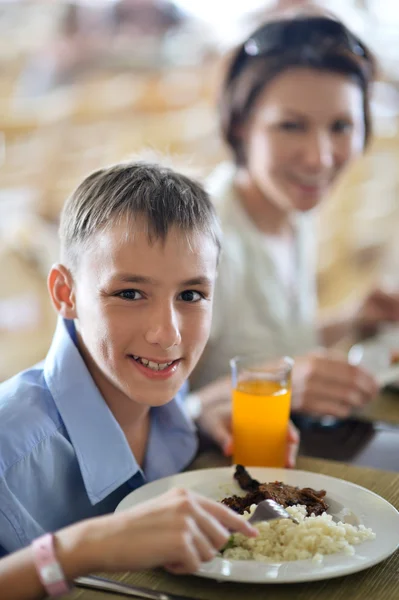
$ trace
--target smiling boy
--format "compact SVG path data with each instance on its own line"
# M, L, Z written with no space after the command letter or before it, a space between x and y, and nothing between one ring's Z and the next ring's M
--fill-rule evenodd
M126 494L146 482L178 472L190 462L196 452L197 442L195 429L182 410L178 392L198 361L209 335L212 309L212 298L220 247L219 226L209 199L201 187L184 176L155 165L124 163L94 172L82 182L65 204L60 225L61 263L53 266L47 280L52 301L60 317L52 346L44 362L0 385L0 555L20 548L45 531L52 531L80 519L112 511Z

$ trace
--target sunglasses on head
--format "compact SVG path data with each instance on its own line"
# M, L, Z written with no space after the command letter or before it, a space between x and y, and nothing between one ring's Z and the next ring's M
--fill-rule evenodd
M252 35L245 43L242 50L239 54L231 72L231 79L240 71L244 63L251 57L264 56L288 51L296 48L317 47L324 49L328 48L341 47L361 58L367 59L366 51L362 44L339 21L323 17L312 17L299 19L272 21Z

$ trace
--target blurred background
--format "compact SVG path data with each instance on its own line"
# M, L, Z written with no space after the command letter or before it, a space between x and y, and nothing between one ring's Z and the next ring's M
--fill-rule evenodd
M219 138L215 107L225 53L278 5L299 5L302 2L265 0L83 0L71 2L55 1L0 0L0 381L44 357L54 332L55 314L47 297L46 274L58 254L57 229L61 205L78 182L91 170L134 155L150 159L165 155L167 163L201 179L226 155ZM399 4L393 0L333 0L317 3L333 11L368 42L380 60L382 73L374 94L375 139L366 157L354 166L334 194L334 198L320 209L318 268L321 311L361 295L375 282L399 288L399 135Z

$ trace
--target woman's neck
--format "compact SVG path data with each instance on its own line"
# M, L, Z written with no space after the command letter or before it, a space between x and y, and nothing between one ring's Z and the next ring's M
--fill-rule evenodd
M273 236L283 236L291 229L289 217L288 213L264 196L255 183L246 169L242 168L237 171L234 181L234 186L239 198L241 204L248 216L257 229L265 234Z

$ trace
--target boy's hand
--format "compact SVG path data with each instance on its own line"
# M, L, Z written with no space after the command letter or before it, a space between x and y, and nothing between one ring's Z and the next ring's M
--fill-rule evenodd
M211 560L226 543L232 532L239 532L250 537L256 537L257 531L244 518L222 504L185 489L173 489L158 497L142 503L126 511L90 520L63 530L57 534L57 544L60 560L68 575L77 576L75 572L67 566L75 546L84 546L84 571L119 571L147 569L162 566L174 573L191 573L197 571L202 562Z
M201 415L197 421L198 427L214 441L222 450L225 456L230 456L232 452L232 423L231 400L229 396L227 399L220 399L216 402L203 406Z
M294 468L296 463L300 440L300 435L298 430L290 420L288 428L287 440L286 467L290 468Z

